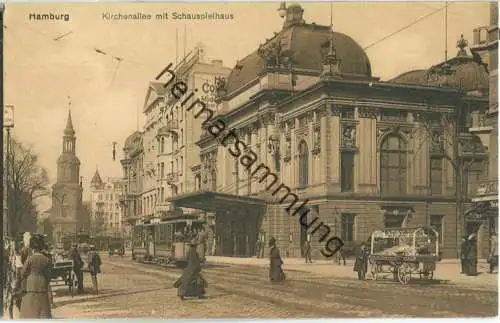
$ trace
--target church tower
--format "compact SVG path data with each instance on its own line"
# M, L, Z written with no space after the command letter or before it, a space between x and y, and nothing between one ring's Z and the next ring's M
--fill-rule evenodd
M65 234L78 232L85 227L80 218L82 210L82 186L80 182L80 162L76 155L76 138L71 116L71 111L69 111L66 127L63 132L62 145L62 152L60 156L57 160L57 183L52 186L52 208L51 217L54 224L55 233L54 237L60 242L60 238Z

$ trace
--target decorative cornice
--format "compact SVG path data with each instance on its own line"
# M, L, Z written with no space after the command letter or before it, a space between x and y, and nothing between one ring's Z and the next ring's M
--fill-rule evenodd
M321 106L315 110L316 116L317 116L317 120L319 120L323 117L328 115L329 111L328 107L325 105L323 105Z
M376 119L379 114L379 110L374 108L368 108L362 107L358 109L358 113L360 118L365 118Z

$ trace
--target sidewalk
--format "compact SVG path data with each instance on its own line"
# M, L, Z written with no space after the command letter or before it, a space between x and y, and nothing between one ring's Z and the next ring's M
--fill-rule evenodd
M460 263L458 259L444 259L437 263L434 275L434 279L442 280L447 284L473 288L492 290L498 290L498 274L488 274L489 266L484 259L478 262L478 271L480 275L473 277L460 274ZM283 268L285 270L305 272L317 274L326 277L355 279L357 275L353 271L354 259L349 259L346 261L347 265L343 266L338 265L331 260L317 260L310 264L305 264L304 258L283 258L284 263ZM207 256L207 262L213 264L231 264L244 266L265 267L269 267L269 259L265 258L246 258Z

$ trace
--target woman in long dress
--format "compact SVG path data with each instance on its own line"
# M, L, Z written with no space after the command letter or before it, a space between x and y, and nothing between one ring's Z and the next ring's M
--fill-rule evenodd
M50 260L42 253L44 246L43 238L37 235L31 237L30 246L32 254L28 256L16 285L19 288L23 287L23 295L21 304L20 319L47 319L52 318L51 307L48 292L52 266Z
M276 241L274 237L271 237L269 242L270 252L270 269L269 273L270 279L273 282L279 282L283 281L286 277L282 269L283 262L280 255L280 252L276 245Z
M174 287L178 289L178 295L182 301L187 297L194 297L203 298L205 295L205 290L207 283L201 275L201 261L199 256L197 252L197 245L196 241L193 241L189 244L190 246L187 257L188 262L186 267L183 272L182 276L174 283Z

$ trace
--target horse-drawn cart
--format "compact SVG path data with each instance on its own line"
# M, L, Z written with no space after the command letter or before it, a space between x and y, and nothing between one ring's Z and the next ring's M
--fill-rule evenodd
M74 284L75 278L73 270L73 261L69 260L58 261L53 263L53 268L51 273L51 277L50 286L68 286L71 296L75 295L74 294Z
M439 261L439 241L438 234L434 229L426 227L419 227L415 228L396 228L376 231L372 233L371 240L371 252L368 259L370 268L370 272L375 281L390 275L394 280L406 285L414 276L418 275L420 279L428 280L433 279L433 274L436 267L436 261Z

